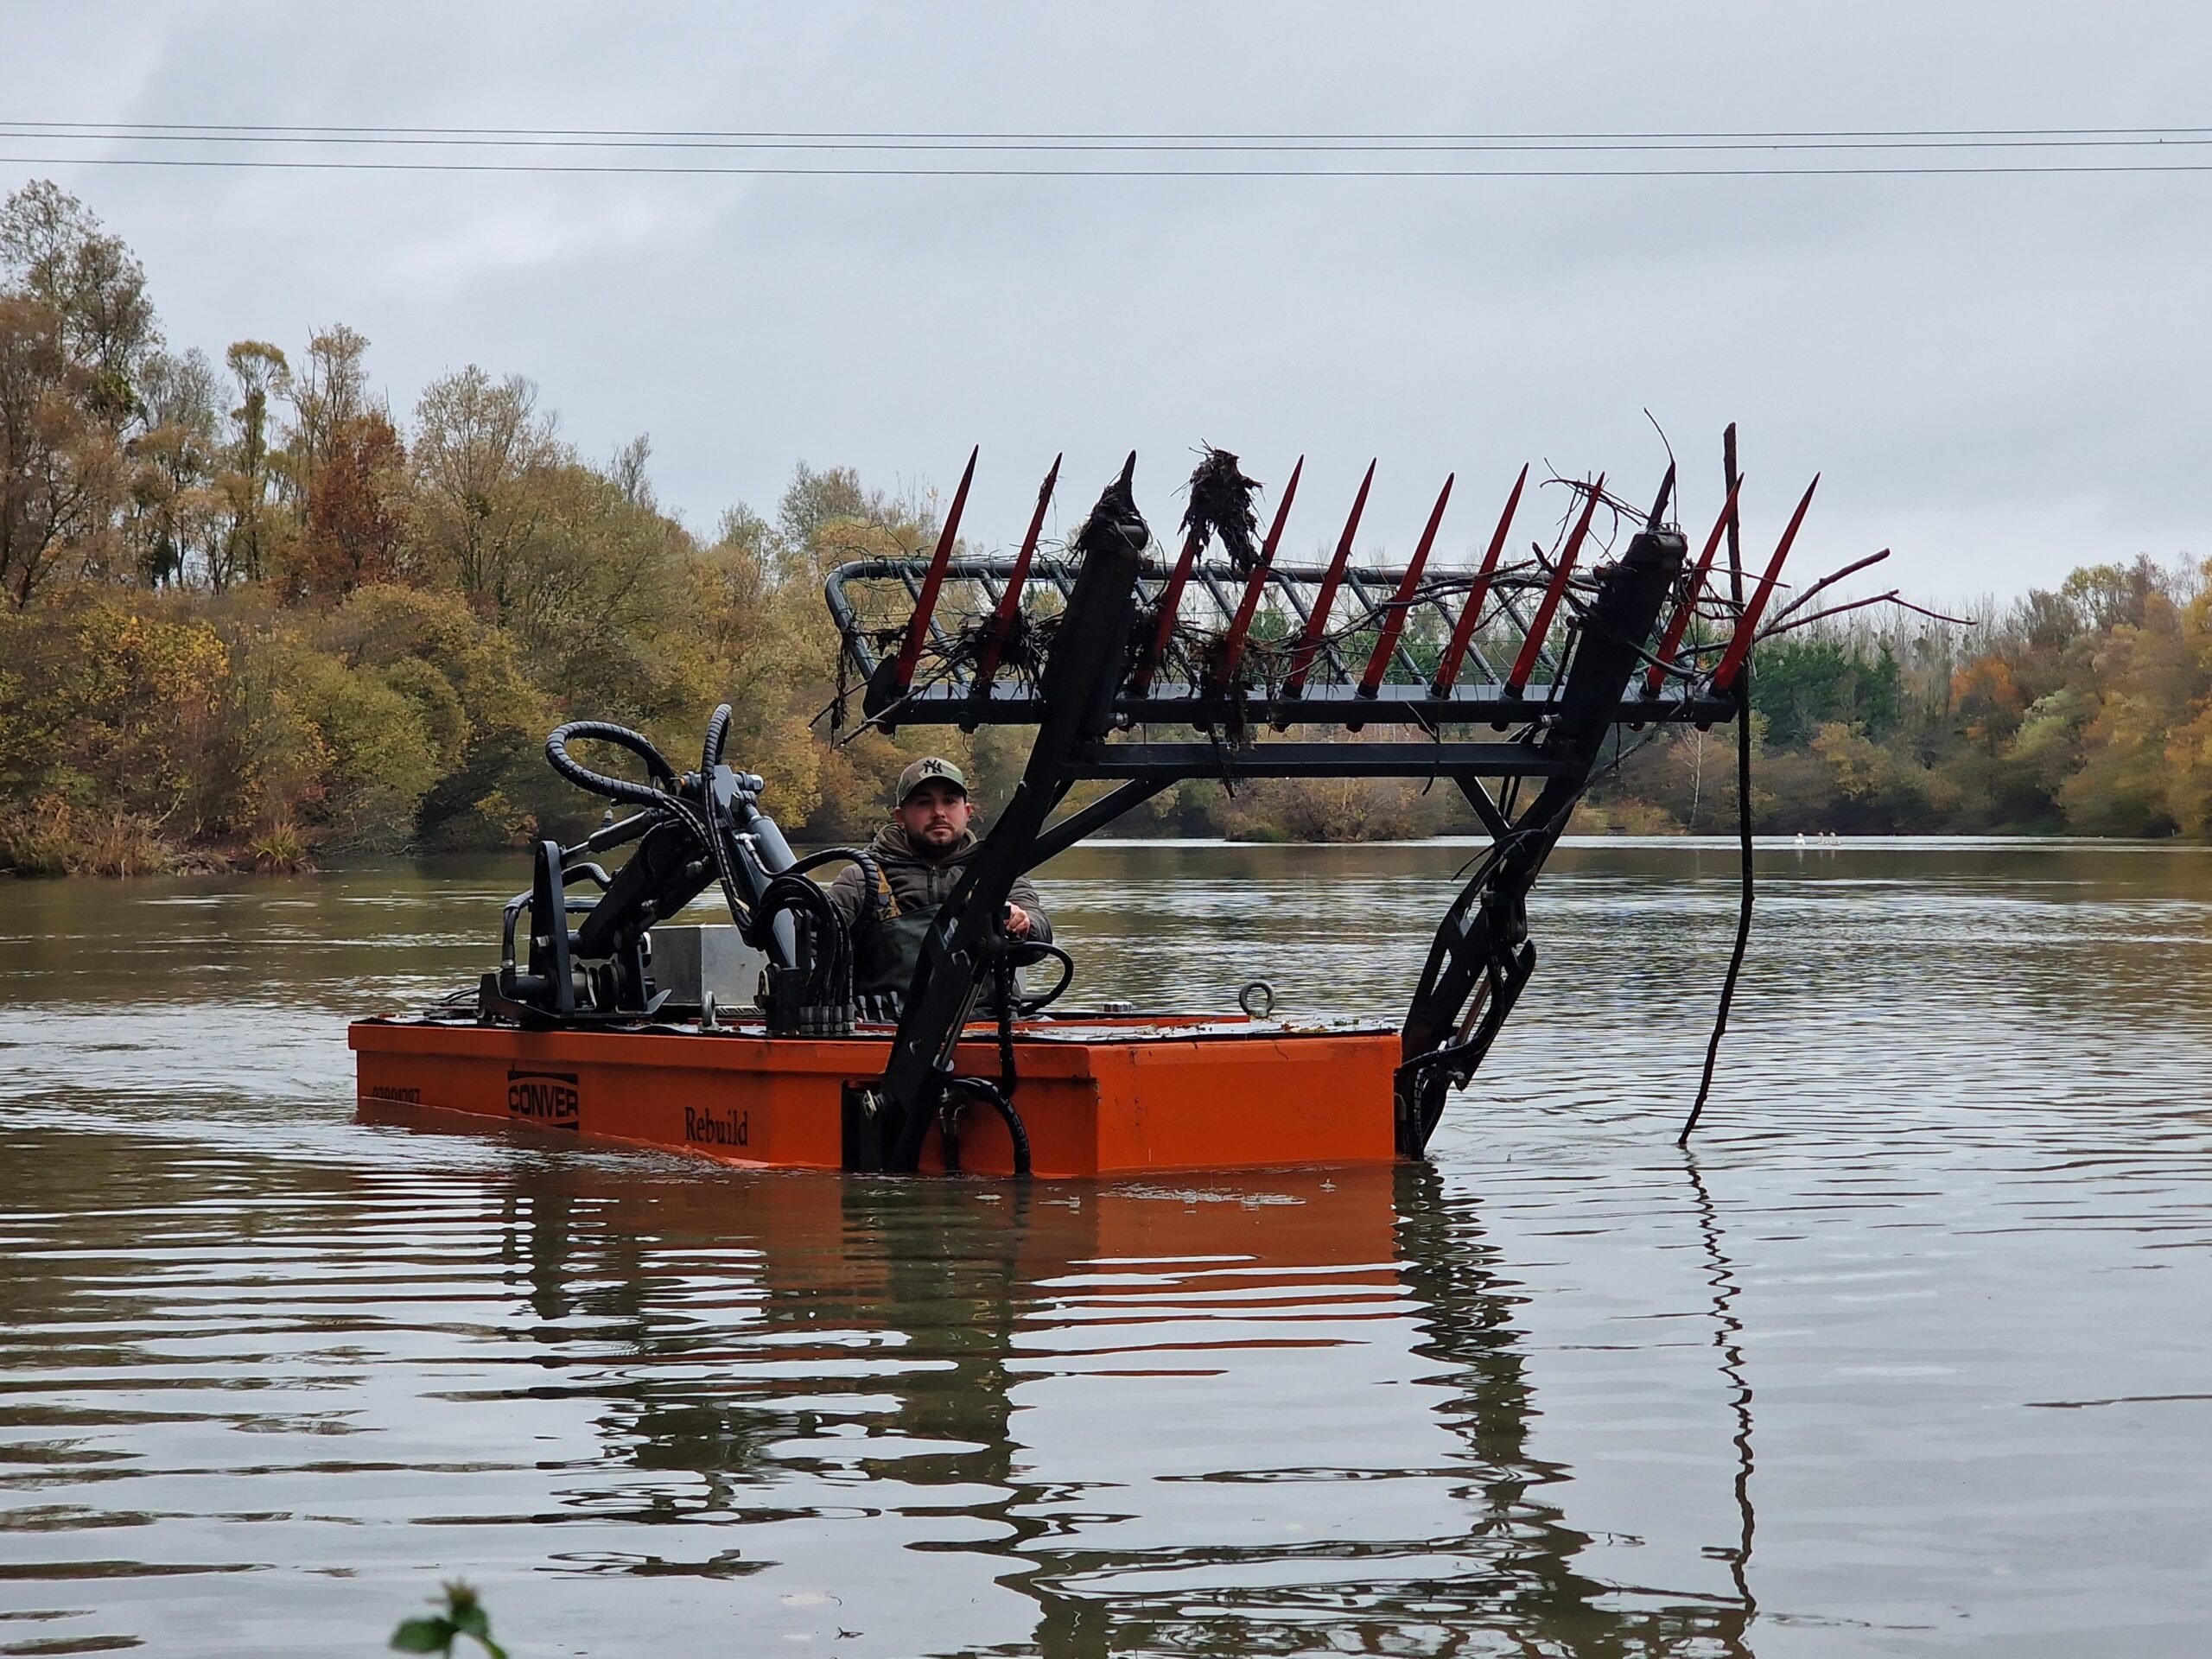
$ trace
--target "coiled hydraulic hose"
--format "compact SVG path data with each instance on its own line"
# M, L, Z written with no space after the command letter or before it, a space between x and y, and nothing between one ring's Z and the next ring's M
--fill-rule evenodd
M1027 1129L1013 1102L1019 1083L1014 1043L1014 1022L1017 1014L1032 1015L1057 999L1071 986L1076 969L1068 952L1049 944L1007 941L993 950L990 966L994 982L1001 1077L995 1086L982 1078L956 1077L946 1079L944 1091L965 1090L990 1103L1007 1126L1014 1150L1014 1173L1019 1179L1029 1177L1031 1160ZM1062 973L1056 985L1039 997L1018 999L1013 992L1019 957L1033 960L1050 956L1061 964ZM943 1137L948 1168L957 1167L957 1143L949 1134Z
M1016 1179L1029 1179L1032 1173L1032 1152L1025 1125L1012 1103L999 1088L984 1078L955 1077L946 1080L946 1093L959 1090L972 1094L994 1107L1007 1130L1013 1148L1013 1173ZM948 1167L957 1167L957 1149L948 1138L945 1143Z
M706 727L698 774L681 777L650 739L630 728L604 721L572 721L556 728L546 740L545 754L554 770L572 785L603 798L645 808L648 816L675 819L690 829L710 856L732 921L749 944L768 950L774 918L787 911L804 912L829 947L817 955L808 988L809 1003L850 1001L838 988L850 982L850 946L845 930L819 886L804 879L805 873L831 861L854 861L871 885L877 880L875 863L864 853L847 849L826 849L769 875L758 907L748 903L741 887L733 853L747 832L715 787L714 772L723 762L734 714L729 703L716 707ZM626 750L645 761L650 782L641 784L594 771L577 760L568 746L577 740L606 742ZM739 773L735 786L748 801L766 785L756 775Z
M1000 995L1001 1005L1027 1017L1033 1015L1057 1001L1071 985L1075 973L1074 961L1066 950L1047 943L1023 941L1011 948L1001 960L1007 961L1005 984ZM1016 998L1011 995L1014 967L1033 965L1037 960L1049 957L1060 964L1060 977L1049 989L1039 995ZM1017 963L1012 960L1018 956L1028 960Z
M629 728L601 721L581 721L564 723L549 734L544 747L547 760L555 771L572 784L606 798L645 806L683 805L675 794L680 785L673 767L648 739ZM568 743L579 738L602 741L628 750L645 761L650 776L660 781L665 787L639 784L594 772L575 760L568 752Z
M852 1001L852 958L849 938L823 887L804 874L780 872L767 883L753 913L757 946L766 947L775 919L787 912L810 922L816 947L803 953L810 966L800 1002L806 1008L849 1007Z

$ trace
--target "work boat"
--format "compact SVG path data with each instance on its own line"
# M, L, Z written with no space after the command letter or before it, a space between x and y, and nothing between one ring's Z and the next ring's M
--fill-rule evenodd
M1694 561L1670 519L1672 468L1649 512L1627 507L1595 482L1556 481L1572 498L1550 549L1504 556L1529 471L1515 481L1477 566L1429 566L1452 485L1447 479L1408 563L1386 569L1352 561L1371 465L1325 565L1277 559L1303 465L1290 473L1263 538L1236 456L1211 449L1192 477L1176 556L1159 557L1135 497L1135 454L1058 556L1038 550L1058 461L1012 559L956 554L973 454L930 557L848 563L826 584L865 726L1034 728L1026 769L927 931L894 1020L868 1021L854 998L854 942L816 873L855 865L869 893L880 879L868 852L840 848L798 856L761 804L767 784L726 759L730 709L714 711L696 769L681 771L641 734L607 722L573 721L550 734L545 753L559 775L610 803L603 825L574 846L538 842L530 887L505 906L499 968L446 1003L351 1027L363 1115L412 1121L424 1113L778 1168L1084 1179L1172 1171L1379 1163L1421 1156L1452 1090L1470 1082L1535 969L1525 899L1617 728L1737 719L1737 677L1804 505L1747 601L1721 597L1706 582L1735 493ZM1182 779L1345 777L1448 779L1491 840L1442 917L1401 1026L1290 1023L1250 992L1236 1012L1204 1016L1063 1006L1075 969L1065 951L1006 938L999 925L1017 879ZM594 770L576 755L586 743L626 752L643 779ZM718 887L728 921L684 923L685 908ZM1363 734L1357 742L1293 735L1331 726ZM1626 539L1617 558L1583 560L1587 548Z

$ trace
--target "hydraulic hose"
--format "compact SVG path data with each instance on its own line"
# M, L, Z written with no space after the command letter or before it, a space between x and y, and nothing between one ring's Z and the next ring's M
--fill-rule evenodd
M805 874L832 861L847 861L860 866L865 875L873 876L876 868L875 861L871 855L861 849L844 848L831 848L819 850L796 860L779 874Z
M724 761L733 715L731 704L719 703L710 716L702 741L699 777L706 841L731 919L748 943L766 949L766 928L740 892L730 841L744 833L738 814L727 810L717 791L715 772ZM765 785L761 778L738 772L734 785L748 800ZM756 861L760 849L755 847Z
M1002 948L995 953L990 965L997 1006L997 1041L1001 1079L995 1087L976 1077L948 1079L946 1089L963 1088L989 1101L1006 1124L1014 1149L1014 1174L1024 1179L1030 1174L1030 1150L1026 1128L1013 1102L1019 1084L1013 1028L1018 1006L1014 993L1017 951L1047 954L1059 960L1064 969L1058 983L1044 997L1021 1001L1019 1011L1029 1014L1058 998L1073 981L1074 968L1071 957L1064 950L1047 944ZM948 1147L949 1157L957 1157L957 1151Z
M702 785L709 848L731 920L748 944L757 944L753 915L739 892L722 811L710 779ZM710 729L706 752L715 753L715 733ZM705 762L706 772L710 773L713 762Z
M784 909L806 908L823 928L843 926L828 899L826 890L805 879L810 872L833 861L849 861L860 869L865 891L873 892L878 880L878 867L870 855L855 849L836 848L823 849L795 861L779 872L764 892L757 919L739 913L733 900L733 915L742 928L763 932L763 938L747 938L757 945L764 944L766 922Z
M568 783L610 800L644 809L629 820L605 826L563 855L572 856L642 837L665 824L679 824L702 845L696 854L674 842L678 858L704 856L721 889L730 917L745 940L780 963L808 963L806 982L799 990L801 1008L828 1011L852 1005L853 947L850 934L824 890L809 874L835 861L856 866L866 893L872 895L883 886L878 864L866 851L834 847L797 859L772 822L760 813L756 798L766 785L757 775L724 770L734 710L724 702L714 709L703 734L699 772L679 776L668 759L643 734L611 721L589 720L564 722L545 739L547 761ZM639 782L593 770L569 752L578 741L602 742L623 749L644 762L648 781ZM1067 969L1049 995L1021 1007L1026 1014L1063 992L1072 976L1072 965L1062 952L1038 946L1059 958Z
M826 891L803 874L795 875L787 871L777 874L764 888L757 912L763 919L786 910L804 910L818 924L826 926L836 922L836 912L828 898Z
M709 719L702 747L701 772L703 777L722 760L733 714L731 704L725 702L717 706Z
M865 891L872 891L879 879L877 864L868 855L855 849L826 849L793 861L767 882L751 916L751 942L766 949L771 929L781 915L804 913L813 925L812 968L804 991L805 1005L821 1008L853 1003L854 952L851 935L825 889L810 878L810 872L833 861L849 861L860 870Z
M1014 1000L1009 995L1001 1001L1025 1016L1033 1015L1058 1000L1072 985L1076 968L1067 950L1049 944L1024 942L1007 953L1009 957L1017 953L1033 959L1020 965L1033 965L1035 958L1049 957L1058 962L1061 969L1059 979L1050 989L1039 995Z
M1032 1154L1026 1127L1011 1101L995 1085L982 1078L953 1077L946 1080L945 1090L963 1090L984 1100L993 1107L1007 1128L1013 1147L1013 1173L1016 1179L1028 1179L1032 1173Z
M549 763L557 773L576 786L607 798L645 806L665 807L674 804L677 780L672 766L649 740L632 729L606 721L583 721L565 723L554 730L546 740L545 753ZM628 750L645 761L650 774L665 787L639 784L594 772L575 760L568 752L568 743L577 739L602 741Z

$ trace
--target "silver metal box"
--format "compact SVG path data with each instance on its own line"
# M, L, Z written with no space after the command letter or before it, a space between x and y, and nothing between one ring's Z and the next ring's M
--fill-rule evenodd
M671 1002L696 1005L710 991L718 1007L730 1008L753 1004L765 961L763 954L745 944L734 925L666 925L652 927L646 937L650 954L647 971L657 990L670 991Z

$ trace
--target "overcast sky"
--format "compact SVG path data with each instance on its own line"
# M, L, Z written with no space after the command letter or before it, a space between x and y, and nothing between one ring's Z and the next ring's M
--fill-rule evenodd
M173 346L270 338L296 353L314 326L343 320L370 337L373 372L403 415L427 378L469 362L531 376L587 456L647 431L661 498L701 529L739 499L770 512L796 461L853 464L872 482L951 485L972 442L983 452L967 531L983 544L1014 540L1054 451L1068 451L1062 523L1070 525L1133 446L1147 512L1164 529L1199 441L1231 447L1271 486L1309 456L1288 544L1301 552L1333 537L1362 467L1381 457L1363 545L1405 550L1447 470L1461 480L1446 545L1478 542L1524 460L1650 492L1665 462L1647 407L1683 458L1692 520L1718 510L1721 425L1741 423L1749 541L1763 551L1814 471L1825 474L1802 556L1820 567L1892 544L1894 581L1937 598L2013 593L2086 562L2212 553L2199 475L2212 448L2208 357L2212 174L1643 179L761 177L145 169L18 160L0 163L0 184L49 175L81 197L143 257ZM2212 126L2212 9L2179 4L1090 5L293 4L9 3L3 120L949 132L1571 133ZM98 151L6 138L16 158ZM1767 164L1759 152L1686 163ZM2147 157L2212 162L2212 148Z

